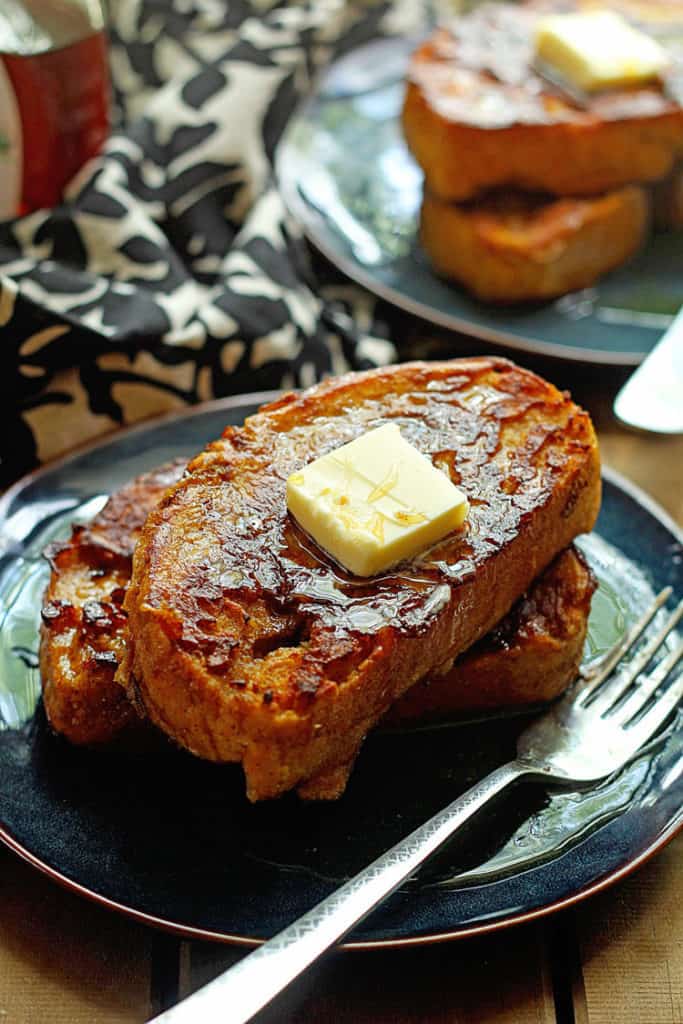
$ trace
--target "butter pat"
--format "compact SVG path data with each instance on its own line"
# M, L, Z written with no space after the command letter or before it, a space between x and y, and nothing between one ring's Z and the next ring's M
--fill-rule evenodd
M654 39L631 26L624 18L613 12L605 10L594 10L585 12L551 15L541 18L537 26L536 49L538 59L557 70L568 82L587 92L594 92L602 89L642 84L655 78L664 71L668 63L667 53Z
M288 478L286 494L289 511L315 541L339 563L355 575L367 577L378 574L400 561L413 557L461 525L467 515L469 506L465 495L417 449L403 438L397 425L389 424L366 433L355 440L323 456Z

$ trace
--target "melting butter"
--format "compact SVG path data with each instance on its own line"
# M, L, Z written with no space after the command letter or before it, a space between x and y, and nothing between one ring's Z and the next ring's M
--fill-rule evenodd
M287 482L287 504L291 513L316 542L346 569L358 576L374 576L400 561L413 557L463 524L469 509L466 497L430 460L403 438L397 424L388 424L364 434L355 440L323 456L290 476Z
M665 70L669 62L666 51L657 41L629 24L623 17L612 11L598 9L583 12L549 15L539 19L536 35L536 50L539 60L553 68L570 83L589 93L604 89L643 84L656 78Z

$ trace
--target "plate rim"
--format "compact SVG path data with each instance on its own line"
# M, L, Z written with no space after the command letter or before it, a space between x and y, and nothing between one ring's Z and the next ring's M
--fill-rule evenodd
M475 324L454 314L444 313L425 303L407 296L402 292L377 280L349 257L335 250L316 226L324 222L323 218L300 194L292 177L283 172L288 150L291 146L290 137L298 120L317 100L321 84L340 60L346 60L351 54L360 52L378 40L372 40L356 47L328 65L316 79L313 91L297 104L280 139L274 163L275 179L288 212L296 219L308 241L330 262L352 280L383 300L427 322L494 345L501 345L514 351L586 365L636 367L649 355L649 351L625 352L610 352L603 349L576 349L564 344L555 344L523 335L509 335L503 330ZM388 35L380 38L400 40L401 35Z
M350 941L339 944L334 948L350 952L423 946L475 937L496 932L546 917L558 911L575 905L615 884L635 871L653 857L683 831L683 808L663 832L635 858L596 881L564 898L535 909L493 921L462 928L400 938ZM63 888L87 899L91 902L128 918L182 938L254 949L268 940L206 929L183 924L150 914L107 897L63 874L33 854L14 838L8 829L0 823L0 841L12 852Z
M661 832L637 856L573 893L551 903L499 919L454 929L440 930L429 934L394 938L342 942L338 948L349 951L421 946L487 934L547 916L557 911L574 905L614 884L635 871L670 842L683 830L683 806ZM0 820L0 841L12 852L64 888L131 919L184 938L254 948L262 944L264 939L201 928L177 922L145 912L101 894L63 873L43 860L18 841ZM188 419L214 411L258 405L271 401L285 393L277 390L229 396L150 418L136 424L110 432L84 444L26 474L14 483L0 499L0 520L5 517L15 496L39 479L66 464L123 436L129 437L177 420ZM634 483L612 468L602 465L602 478L637 502L683 546L683 530L662 506Z

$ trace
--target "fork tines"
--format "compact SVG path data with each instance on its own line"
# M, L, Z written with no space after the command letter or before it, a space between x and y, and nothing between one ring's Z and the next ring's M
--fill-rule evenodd
M646 719L650 713L642 714L648 702L665 682L683 656L683 642L678 642L647 675L645 670L683 616L683 600L668 616L666 620L638 651L625 668L617 667L625 655L634 648L657 613L673 592L669 587L661 591L650 606L606 657L595 676L590 678L580 698L580 705L589 706L603 716L617 716L620 724L627 726ZM653 709L662 721L683 696L683 674L662 695ZM670 708L668 713L664 713L665 706Z

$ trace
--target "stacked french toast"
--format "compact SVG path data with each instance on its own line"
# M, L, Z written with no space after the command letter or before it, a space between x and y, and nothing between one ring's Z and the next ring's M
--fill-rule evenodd
M417 49L410 62L402 119L406 143L425 174L420 234L423 248L439 275L455 280L484 302L515 302L543 300L589 286L633 255L645 240L652 220L652 186L671 178L659 191L659 220L676 227L678 220L676 165L683 157L683 62L675 47L666 48L667 33L661 29L664 13L648 4L601 3L611 17L638 19L638 32L666 55L659 71L643 80L627 80L600 89L578 85L539 56L541 30L553 15L594 12L595 3L544 0L528 3L484 3L442 27Z
M402 724L468 711L530 705L557 696L578 674L594 582L590 570L571 542L595 523L600 501L600 471L595 435L588 415L551 384L501 358L471 358L439 363L410 363L326 381L301 394L287 394L212 443L188 465L179 461L139 478L114 495L96 519L47 551L52 570L42 610L41 663L44 705L53 729L77 745L108 746L142 731L157 732L204 760L242 763L250 800L274 797L293 789L306 799L334 799L342 793L363 739L382 721ZM287 482L327 455L387 424L397 425L404 440L466 497L468 517L427 548L369 576L357 577L303 529L287 507ZM348 517L343 494L331 514Z

